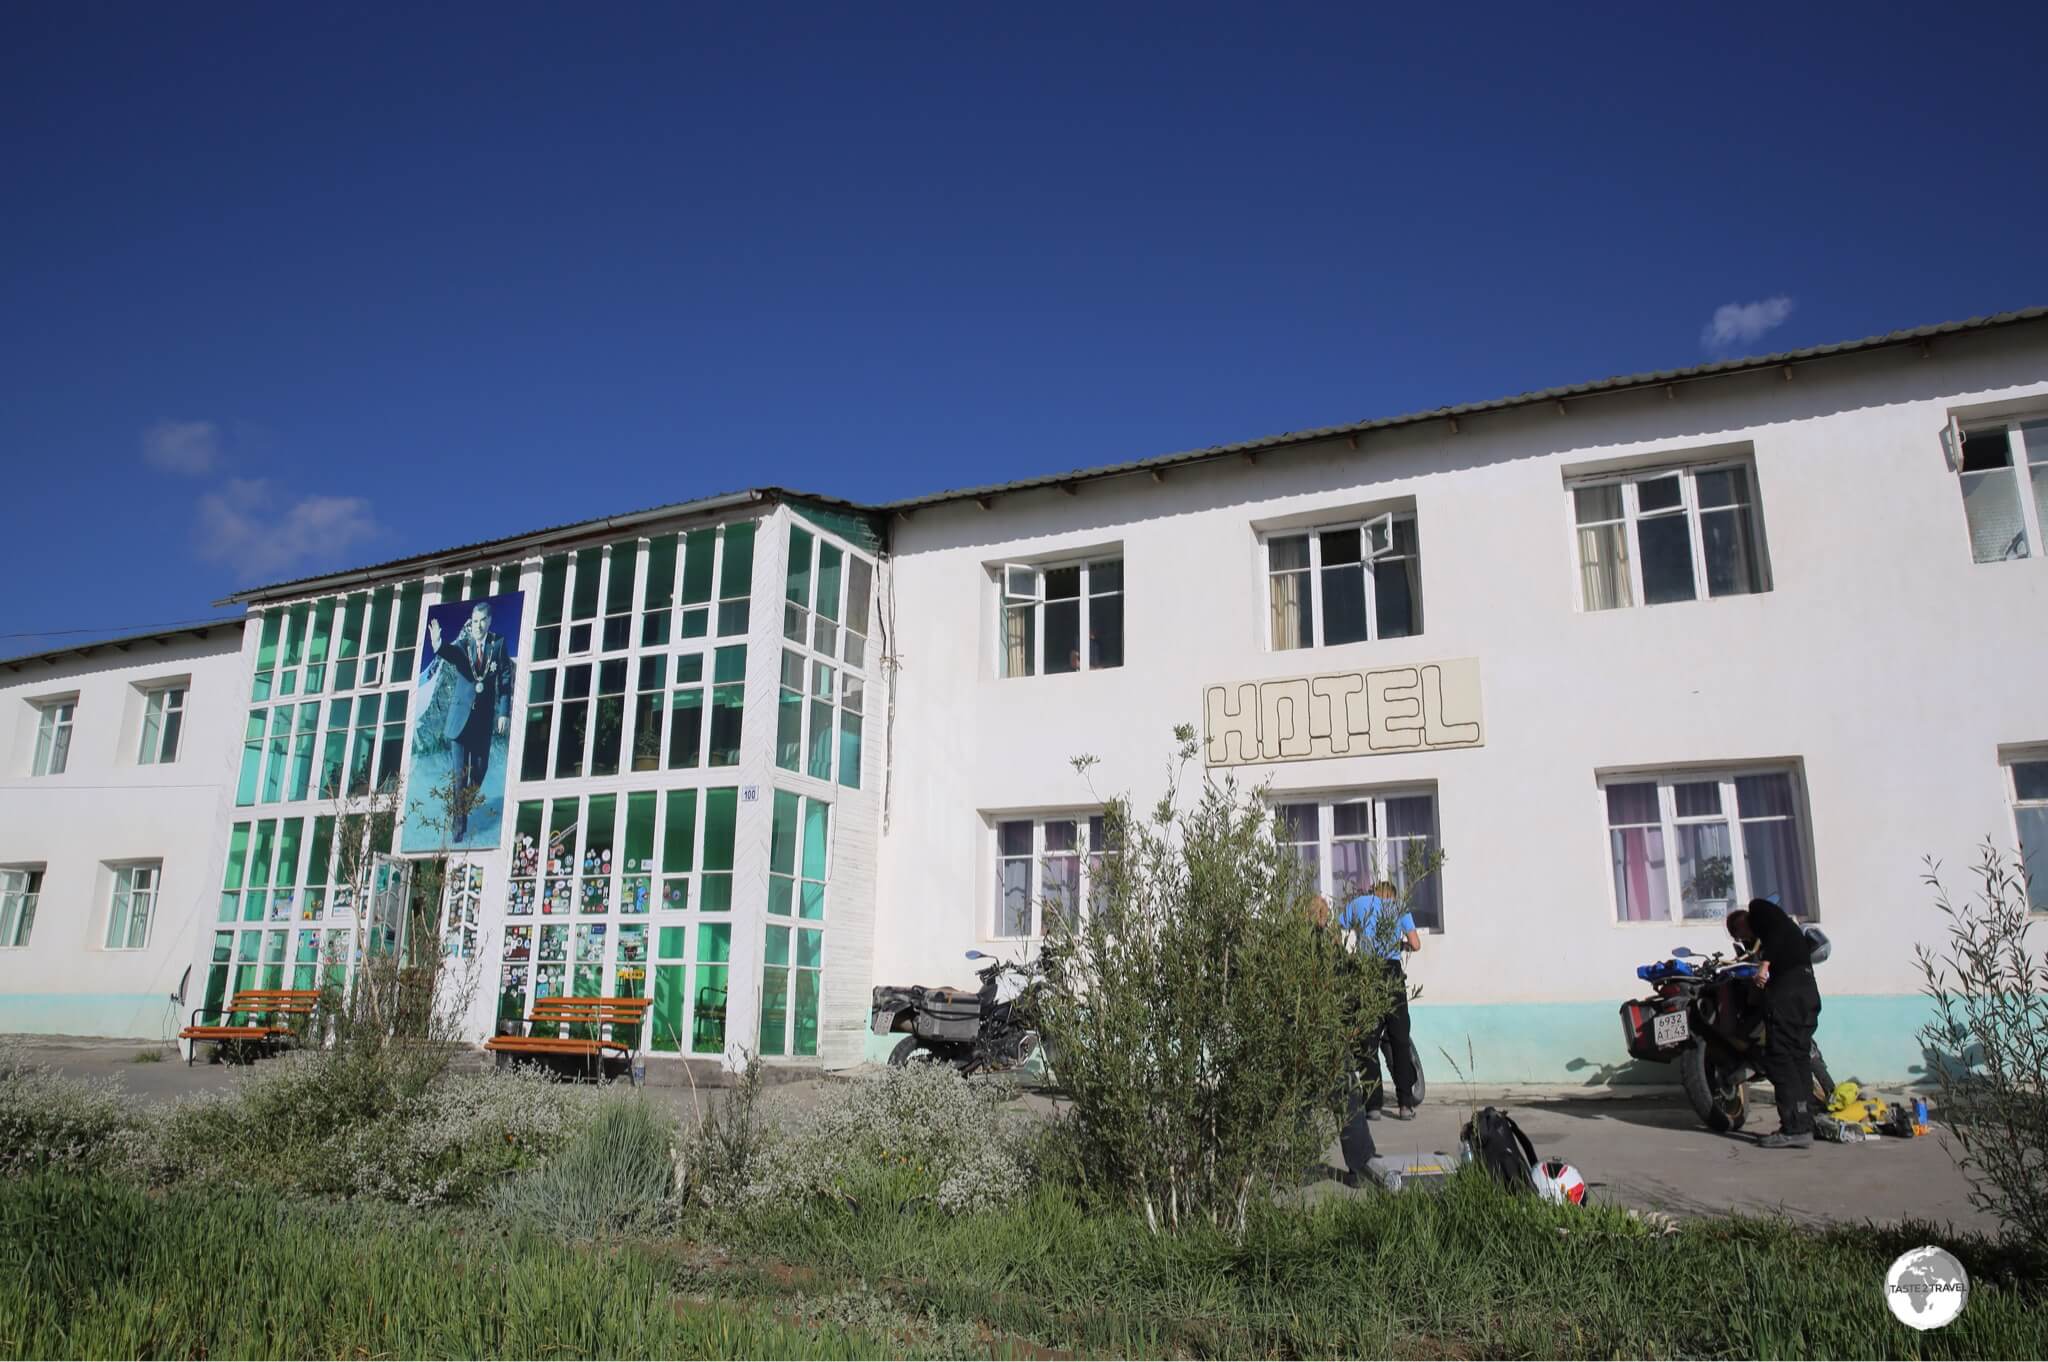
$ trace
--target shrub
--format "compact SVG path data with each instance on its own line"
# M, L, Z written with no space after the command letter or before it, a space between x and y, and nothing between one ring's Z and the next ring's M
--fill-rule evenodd
M815 1108L791 1124L764 1149L743 1194L750 1203L781 1203L819 1198L862 1200L876 1196L898 1204L928 1201L948 1213L999 1207L1023 1195L1031 1186L1027 1152L1032 1132L1000 1109L1013 1093L1001 1080L962 1077L948 1065L926 1064L885 1070L878 1076L857 1078L830 1090Z
M122 1158L123 1137L136 1123L117 1085L109 1081L84 1081L64 1078L43 1064L31 1061L13 1046L0 1047L0 1175L13 1176L40 1170L87 1171L106 1167Z
M184 1100L160 1115L136 1143L130 1167L146 1180L159 1185L188 1181L272 1187L279 1190L388 1200L414 1206L473 1203L509 1173L537 1163L562 1146L575 1131L589 1102L582 1094L533 1073L452 1074L413 1092L414 1070L401 1060L384 1070L373 1051L287 1055L267 1063L230 1091Z
M719 1209L731 1209L743 1203L762 1152L773 1132L760 1108L762 1073L757 1056L750 1056L738 1082L715 1107L709 1117L697 1123L681 1143L677 1156L675 1181L678 1197L687 1202Z
M1138 1209L1155 1230L1202 1222L1241 1230L1252 1202L1314 1163L1326 1145L1362 1038L1370 1034L1392 997L1381 971L1360 969L1315 908L1313 888L1293 849L1281 843L1262 793L1208 778L1184 807L1176 775L1148 818L1135 818L1126 799L1110 800L1105 819L1115 853L1105 858L1094 903L1077 927L1048 904L1049 942L1041 958L1045 981L1039 1015L1057 1079L1074 1103L1064 1135L1076 1145L1071 1162L1094 1188ZM1176 729L1180 771L1196 758L1193 729ZM1396 914L1382 913L1381 930L1390 941ZM1407 876L1411 890L1426 866Z
M606 1101L558 1154L541 1166L524 1172L499 1186L490 1200L500 1213L550 1232L571 1237L589 1237L650 1222L667 1198L674 1161L671 1124L658 1116L643 1097Z
M1918 1033L1923 1044L1933 1055L1939 1105L1960 1149L1956 1160L1972 1181L1971 1203L2012 1223L2038 1249L2048 1249L2048 953L2032 949L2027 878L2023 869L1987 842L1973 870L1979 891L1968 905L1953 904L1939 879L1939 866L1931 862L1925 878L1946 921L1947 943L1939 953L1916 945L1924 992L1933 1000L1936 1018Z

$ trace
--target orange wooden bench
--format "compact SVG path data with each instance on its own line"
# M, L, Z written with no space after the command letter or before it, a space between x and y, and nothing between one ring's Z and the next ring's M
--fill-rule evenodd
M227 1006L194 1009L190 1022L179 1034L179 1039L191 1042L187 1057L189 1067L195 1060L199 1041L276 1046L289 1041L293 1033L288 1019L312 1016L320 995L318 990L280 989L256 989L238 991ZM198 1024L202 1014L224 1018L244 1014L249 1020L244 1024Z
M517 1056L579 1058L600 1067L609 1052L628 1062L629 1082L631 1077L630 1059L637 1046L605 1036L607 1026L614 1036L625 1027L639 1028L645 1021L652 999L633 997L545 997L536 999L532 1013L527 1019L527 1035L500 1035L487 1041L485 1048L505 1061ZM584 1036L565 1036L560 1033L563 1026L586 1028Z

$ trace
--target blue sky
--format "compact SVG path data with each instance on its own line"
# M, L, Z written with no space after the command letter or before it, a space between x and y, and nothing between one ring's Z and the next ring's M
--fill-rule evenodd
M1814 7L1378 7L478 5L102 5L10 4L0 18L0 445L10 496L0 547L0 655L112 630L196 618L235 588L763 482L874 500L2048 302L2040 8L1873 7L1848 28Z

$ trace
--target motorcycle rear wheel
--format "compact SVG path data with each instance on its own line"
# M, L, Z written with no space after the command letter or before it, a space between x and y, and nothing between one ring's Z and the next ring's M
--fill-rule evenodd
M922 1046L918 1038L914 1036L907 1036L892 1050L887 1061L889 1067L903 1068L915 1063L943 1062L942 1057L931 1050Z
M1702 1123L1717 1133L1724 1133L1741 1128L1746 1119L1746 1093L1741 1081L1730 1083L1719 1065L1712 1062L1706 1045L1696 1042L1686 1048L1677 1061L1681 1081L1689 1101Z

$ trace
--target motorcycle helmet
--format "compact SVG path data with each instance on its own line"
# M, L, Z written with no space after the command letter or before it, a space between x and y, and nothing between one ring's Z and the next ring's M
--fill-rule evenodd
M1561 1160L1549 1158L1532 1167L1531 1173L1538 1194L1546 1199L1559 1204L1584 1205L1587 1199L1587 1188L1584 1180L1576 1168Z

